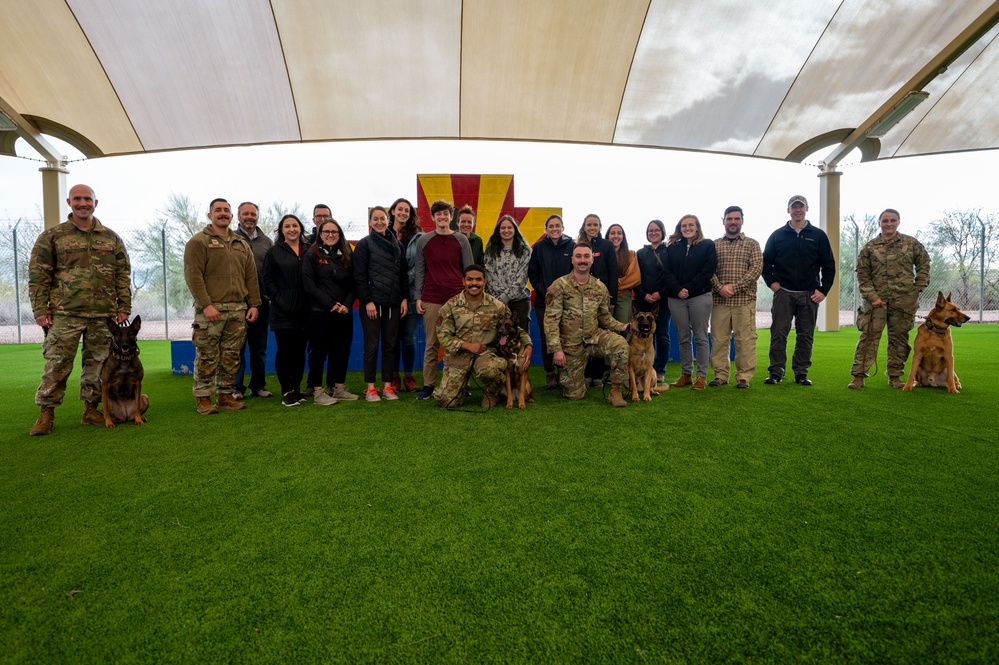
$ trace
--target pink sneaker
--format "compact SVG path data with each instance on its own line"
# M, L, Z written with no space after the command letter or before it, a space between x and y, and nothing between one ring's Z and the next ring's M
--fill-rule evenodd
M385 385L382 392L384 400L397 400L398 396L395 388L391 385Z

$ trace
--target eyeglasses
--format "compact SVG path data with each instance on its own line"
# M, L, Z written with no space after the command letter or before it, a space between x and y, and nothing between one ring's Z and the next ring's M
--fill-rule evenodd
M339 233L335 230L323 230L322 232L321 230L321 235L326 236L330 236L339 235Z

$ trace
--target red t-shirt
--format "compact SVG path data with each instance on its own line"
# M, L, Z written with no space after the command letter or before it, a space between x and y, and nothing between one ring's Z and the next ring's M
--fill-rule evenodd
M463 272L461 246L454 234L446 235L435 234L423 248L425 267L422 301L434 304L443 304L463 290Z

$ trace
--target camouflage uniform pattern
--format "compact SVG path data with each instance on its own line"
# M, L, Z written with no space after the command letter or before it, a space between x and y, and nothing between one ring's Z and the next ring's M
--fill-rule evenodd
M185 248L184 263L185 280L195 300L195 313L192 339L195 349L193 394L197 397L208 397L217 392L221 394L233 392L242 348L246 334L246 306L259 307L261 300L254 258L249 244L230 229L225 237L214 234L210 225L189 240ZM210 322L204 315L204 308L213 305L221 314L220 321Z
M239 359L246 333L245 305L216 305L221 315L220 320L212 322L207 320L202 311L196 312L193 324L193 343L196 353L193 369L193 394L197 397L209 397L214 394L230 394L234 391L236 374L239 366Z
M566 357L566 365L561 371L560 379L564 396L570 399L581 399L585 394L584 369L589 356L606 358L611 367L610 380L612 385L624 385L628 378L628 345L625 338L615 332L622 326L611 314L609 292L600 280L591 277L585 285L578 284L572 273L555 280L546 293L544 325L550 352L562 351Z
M868 242L860 251L857 261L857 277L859 289L865 301L858 314L858 327L861 332L851 372L855 376L865 376L875 361L883 329L888 327L887 372L888 376L902 376L911 349L908 338L914 323L919 293L930 283L930 258L922 244L914 237L898 233L890 240L886 240L880 235ZM880 298L887 306L873 307L871 303Z
M485 394L495 397L504 381L506 361L497 355L495 349L497 323L501 315L510 312L501 300L484 293L481 302L474 304L467 301L463 291L443 305L438 315L436 326L438 339L445 350L444 366L441 384L434 392L434 398L444 407L463 404L465 380L470 370L483 384ZM491 346L478 355L462 350L462 342L482 343ZM518 327L522 345L531 345L530 336Z
M53 322L46 335L42 349L46 363L35 399L36 406L57 407L63 402L68 379L73 367L81 335L83 339L80 400L91 402L101 402L100 370L108 354L110 335L105 320L121 312L127 316L131 312L130 261L124 244L118 234L103 226L95 216L91 229L83 232L70 220L41 233L33 248L29 265L29 294L34 317L51 314Z

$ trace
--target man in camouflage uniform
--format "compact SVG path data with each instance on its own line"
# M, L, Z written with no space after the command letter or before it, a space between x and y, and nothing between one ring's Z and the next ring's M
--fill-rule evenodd
M433 393L434 398L444 407L457 406L463 403L467 376L471 371L483 384L483 407L493 407L498 401L498 394L505 377L506 360L498 356L492 344L496 341L497 325L500 315L509 314L507 306L500 300L484 292L486 283L484 268L476 263L464 267L463 291L450 299L441 307L436 320L437 337L445 350L443 374L441 384ZM520 358L524 372L529 367L532 345L529 335L518 326L522 347Z
M611 314L609 292L600 280L591 277L590 270L593 260L591 248L586 244L575 246L572 255L573 271L555 281L548 289L545 299L545 332L555 365L561 369L561 382L564 397L575 400L583 398L586 391L584 371L588 356L605 357L611 366L610 380L611 388L607 401L615 407L627 407L620 388L628 378L629 345L618 332L624 333L630 324L618 322Z
M187 242L184 257L185 279L194 299L193 343L196 351L193 388L198 412L204 415L218 413L218 409L233 410L245 409L245 403L233 398L235 378L246 331L246 323L256 321L261 300L252 250L246 242L229 228L232 215L229 203L223 199L214 199L210 205L208 215L210 224ZM211 402L212 394L217 394L216 405Z
M880 234L863 247L857 258L857 279L859 288L865 302L858 314L858 327L861 332L851 372L854 378L848 386L851 390L863 388L867 372L875 361L882 332L886 324L888 329L887 369L889 387L902 388L904 384L901 379L911 348L908 342L908 335L913 326L919 293L930 283L930 258L922 244L916 238L897 232L901 217L896 210L887 209L879 217Z
M105 319L113 316L118 324L126 322L130 313L130 263L124 244L118 235L101 224L93 214L98 202L92 189L84 184L70 188L68 202L71 212L67 221L42 233L34 244L29 265L29 294L36 323L47 330L42 351L46 362L41 383L34 398L41 411L29 434L33 436L49 434L53 428L55 408L62 402L82 334L83 338L80 398L85 402L82 423L104 425L103 413L96 408L101 399L100 371L109 352L110 333Z

